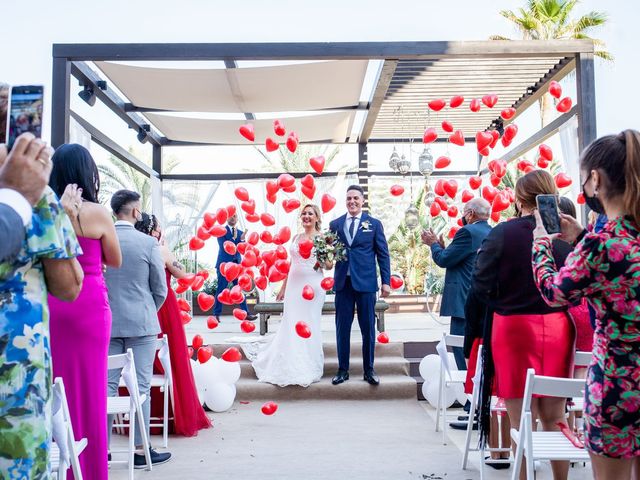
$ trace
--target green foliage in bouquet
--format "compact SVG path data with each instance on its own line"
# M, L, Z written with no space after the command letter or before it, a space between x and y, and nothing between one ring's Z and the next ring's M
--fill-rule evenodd
M317 271L328 262L334 264L337 262L346 260L346 247L339 239L337 234L330 231L326 231L321 234L316 236L313 240L315 256L317 261L313 268Z

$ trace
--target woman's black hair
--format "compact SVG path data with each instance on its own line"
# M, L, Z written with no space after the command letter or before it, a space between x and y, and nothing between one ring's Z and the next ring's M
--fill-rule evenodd
M566 197L559 197L558 202L558 206L561 213L572 216L572 217L577 219L576 208L572 200Z
M78 144L64 144L57 149L52 158L53 166L49 183L54 191L60 198L68 184L77 184L82 190L82 198L88 202L98 203L98 195L100 187L100 181L98 169L89 151L84 147Z
M155 229L156 229L158 224L155 215L150 215L142 211L142 220L136 222L134 226L136 230L137 230L150 236Z

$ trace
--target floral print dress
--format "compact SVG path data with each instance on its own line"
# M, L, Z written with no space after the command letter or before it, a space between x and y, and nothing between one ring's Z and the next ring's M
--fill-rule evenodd
M21 250L13 261L0 263L0 479L45 479L50 477L48 462L51 426L50 398L52 385L49 337L49 314L47 302L47 291L41 259L68 259L81 254L81 250L69 219L52 190L47 189L43 197L34 209L31 222L26 231L26 237Z
M550 242L546 237L534 240L532 261L537 286L549 305L556 306L574 304L584 296L597 312L597 320L593 348L593 359L588 371L584 406L586 446L593 453L613 458L631 458L640 456L640 228L630 217L618 217L608 222L601 233L588 233L569 256L563 268L557 271L551 255Z

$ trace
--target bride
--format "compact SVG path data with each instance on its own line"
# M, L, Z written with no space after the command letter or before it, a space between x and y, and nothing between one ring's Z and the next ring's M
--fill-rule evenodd
M271 383L279 386L300 385L305 387L320 380L323 375L324 358L322 346L321 317L326 292L319 286L323 276L322 270L314 271L316 260L313 254L307 259L301 256L299 250L299 242L304 239L311 239L320 234L321 221L319 207L310 203L303 208L300 216L304 232L295 236L290 247L291 269L276 298L277 302L284 300L282 321L278 330L272 340L258 354L252 364L259 381ZM311 336L307 338L300 337L296 331L295 324L300 321L304 321L311 331ZM301 296L304 285L311 285L315 294L313 300L306 300Z

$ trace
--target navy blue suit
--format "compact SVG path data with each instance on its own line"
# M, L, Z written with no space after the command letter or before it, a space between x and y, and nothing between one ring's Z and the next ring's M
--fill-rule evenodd
M382 223L366 213L362 212L358 227L354 234L353 241L350 246L345 231L346 214L330 222L330 230L336 233L347 248L347 260L336 263L334 276L336 295L336 318L337 348L340 370L349 371L350 343L350 336L355 306L358 312L358 322L362 333L363 349L363 363L365 374L373 370L375 339L375 305L378 286L376 266L379 267L382 284L390 284L390 257Z
M465 327L465 305L471 286L471 279L475 264L477 253L483 241L492 229L486 221L479 221L472 224L467 225L459 229L450 245L445 249L437 243L431 245L432 258L435 264L446 269L445 281L440 313L443 316L451 316L450 333L456 335L464 335ZM462 348L454 348L453 350L457 365L459 369L467 369Z
M218 316L221 314L222 308L222 303L217 300L218 295L229 285L226 279L220 272L220 265L227 262L240 263L241 261L241 255L237 252L233 255L228 254L223 247L224 241L232 241L235 245L241 243L243 233L240 229L236 228L236 234L234 238L231 228L228 226L226 227L227 233L223 236L217 238L219 249L216 263L217 279L216 300L213 312L213 315ZM243 301L240 308L246 311L247 310L246 301ZM231 284L235 286L236 282L235 280Z

